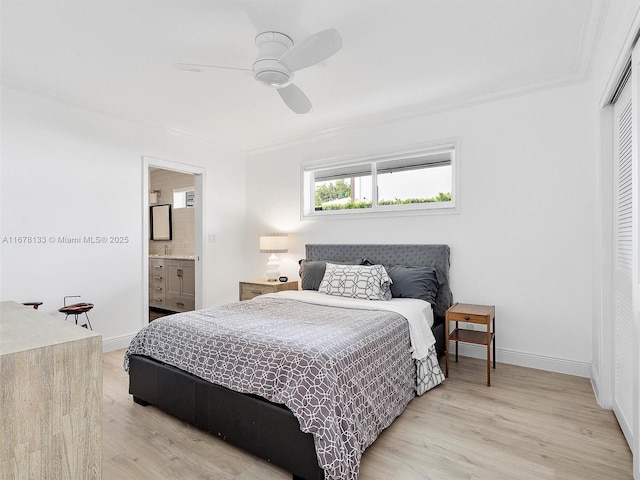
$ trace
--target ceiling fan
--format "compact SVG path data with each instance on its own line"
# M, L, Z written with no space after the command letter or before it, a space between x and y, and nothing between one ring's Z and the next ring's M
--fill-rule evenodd
M209 69L227 69L251 72L256 80L276 89L285 104L294 112L298 114L309 113L312 109L311 103L307 96L293 83L294 72L316 64L328 58L341 49L342 41L340 34L334 29L329 29L317 33L294 45L293 40L288 36L279 32L269 31L258 34L255 39L255 43L258 48L258 55L250 69L211 65L176 63L175 67L184 70L200 72Z

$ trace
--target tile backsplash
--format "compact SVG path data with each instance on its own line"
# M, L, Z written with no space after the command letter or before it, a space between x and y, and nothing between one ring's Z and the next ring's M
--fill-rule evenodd
M149 171L149 192L160 190L156 203L151 205L172 204L172 241L149 241L149 254L157 254L194 255L195 232L194 213L194 208L173 208L173 189L182 189L194 186L194 175L159 169L154 169Z

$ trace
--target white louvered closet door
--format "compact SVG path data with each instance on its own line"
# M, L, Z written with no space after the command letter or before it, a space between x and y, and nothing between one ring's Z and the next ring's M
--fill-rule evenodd
M633 116L631 86L629 81L614 106L615 125L614 132L615 163L614 172L614 294L613 302L614 308L614 340L615 344L614 355L615 376L614 381L614 412L629 444L633 445L634 395L634 346L633 291L633 271L634 253L633 224L635 217L633 206Z

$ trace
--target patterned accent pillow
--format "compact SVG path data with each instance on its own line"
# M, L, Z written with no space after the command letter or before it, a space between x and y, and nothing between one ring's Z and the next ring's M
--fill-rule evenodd
M315 261L302 259L298 262L300 267L299 271L299 275L301 279L301 288L304 290L318 290L320 284L324 276L326 266L328 262L323 260ZM362 263L356 262L333 262L329 261L329 263L333 263L343 265L359 265Z
M339 265L327 263L323 278L318 289L319 292L331 295L372 300L391 300L391 295L390 285L392 281L383 265L378 265L366 266L360 265Z

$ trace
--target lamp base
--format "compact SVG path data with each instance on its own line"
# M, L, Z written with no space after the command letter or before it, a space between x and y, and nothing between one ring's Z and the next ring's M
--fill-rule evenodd
M273 282L277 281L280 275L279 268L279 259L275 254L271 254L268 260L267 265L267 269L265 273L268 281Z

